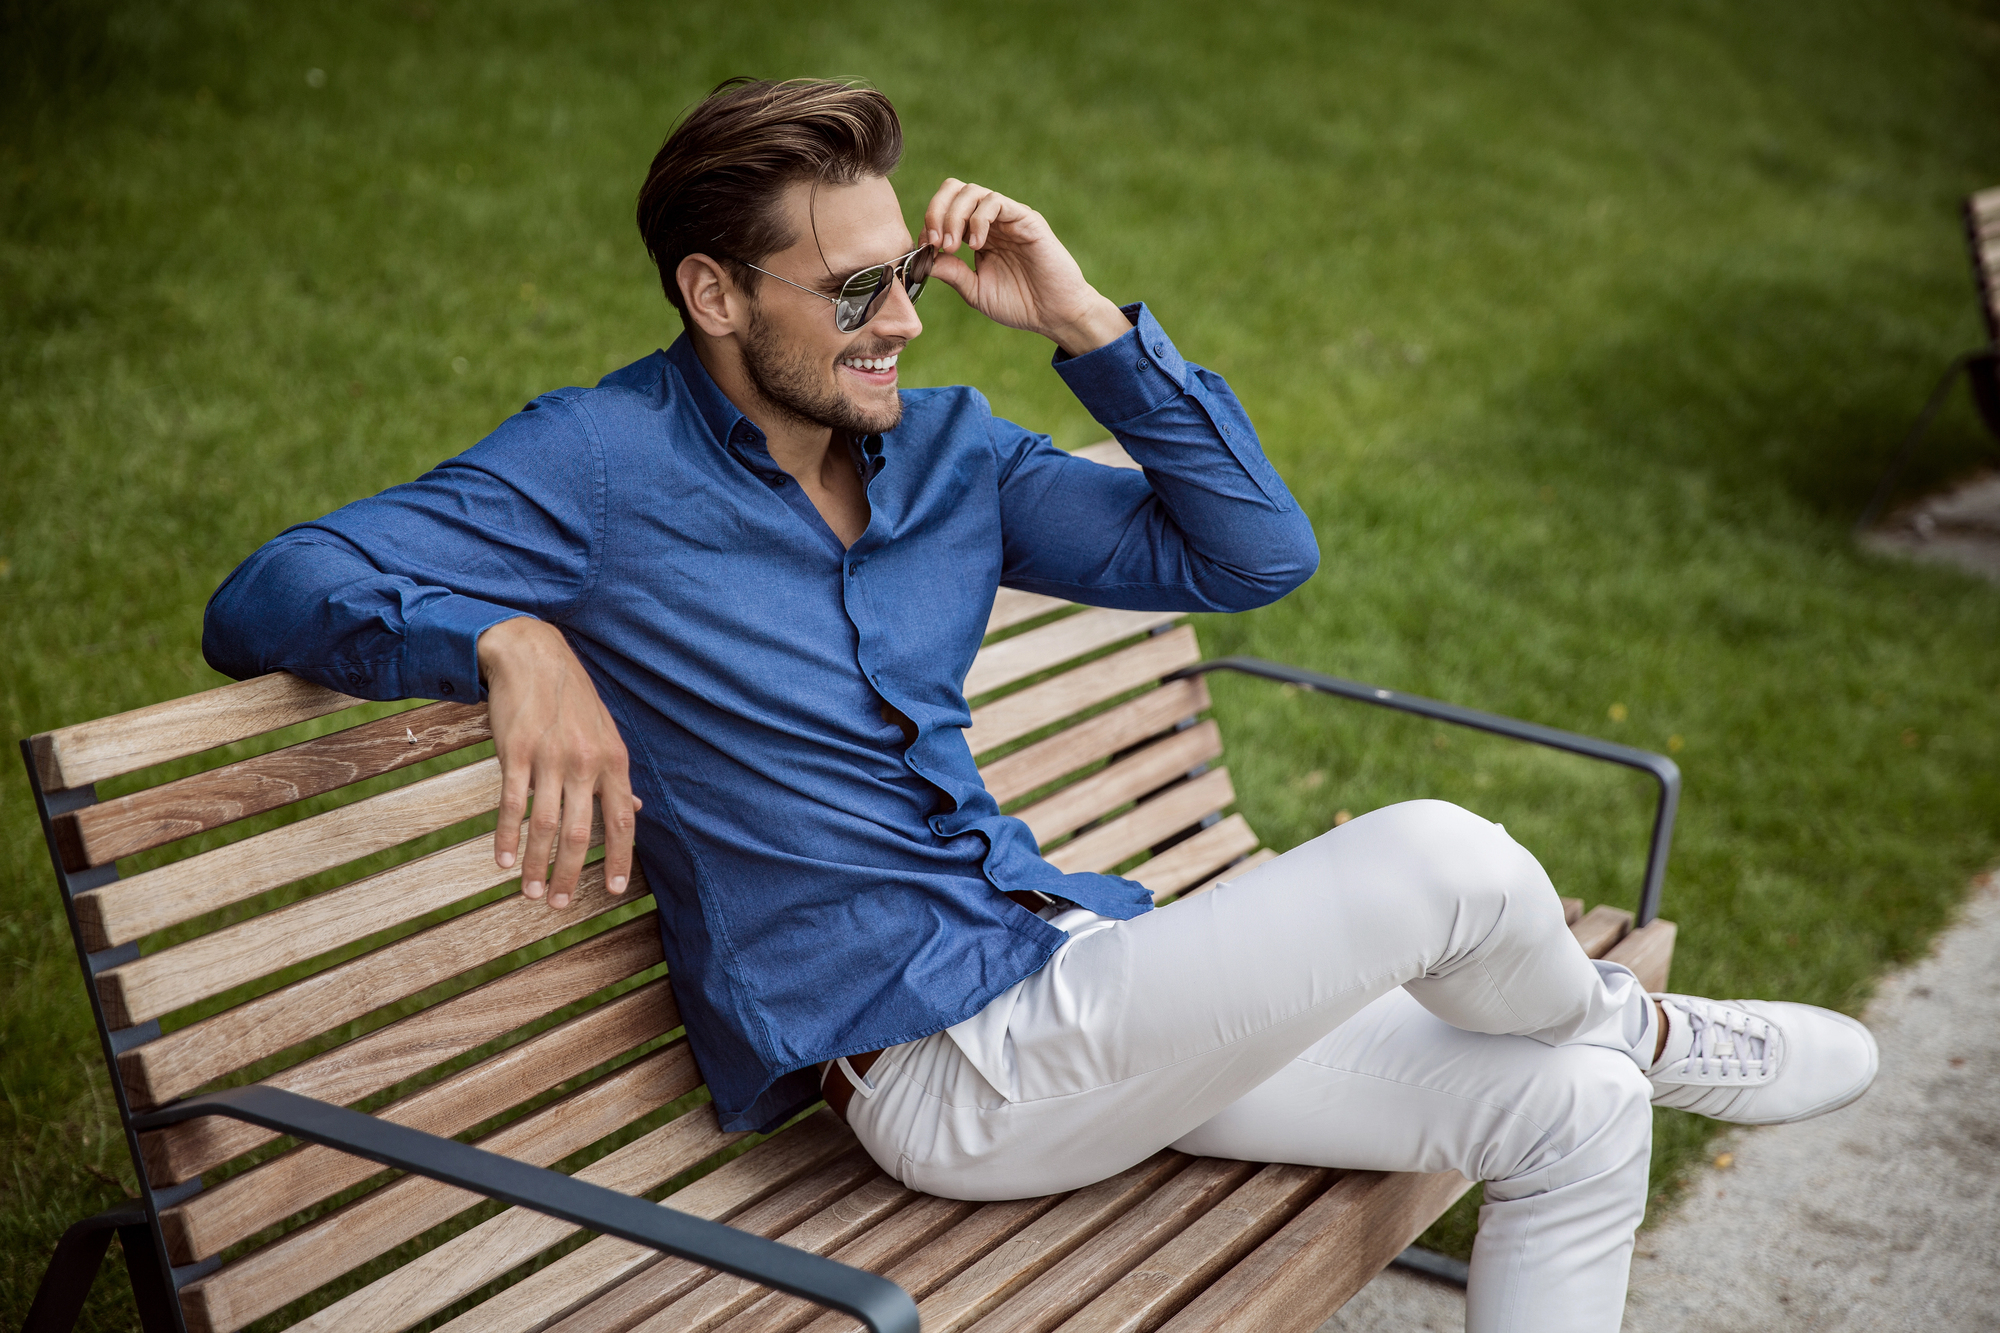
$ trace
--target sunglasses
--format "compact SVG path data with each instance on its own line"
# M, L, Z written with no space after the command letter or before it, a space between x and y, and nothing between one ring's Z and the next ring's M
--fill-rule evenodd
M855 333L871 319L894 283L900 279L912 304L919 298L932 272L936 257L936 246L926 244L892 261L859 270L843 281L836 296L829 296L746 261L745 266L834 304L836 328L843 333Z

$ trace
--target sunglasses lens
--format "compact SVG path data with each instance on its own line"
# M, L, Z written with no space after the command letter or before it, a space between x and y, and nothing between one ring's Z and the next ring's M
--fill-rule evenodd
M935 246L926 245L910 258L904 270L904 285L909 298L913 304L920 296L934 268L937 252Z
M843 333L854 333L872 317L874 309L888 289L891 279L889 265L878 265L854 274L844 283L836 301L836 327Z

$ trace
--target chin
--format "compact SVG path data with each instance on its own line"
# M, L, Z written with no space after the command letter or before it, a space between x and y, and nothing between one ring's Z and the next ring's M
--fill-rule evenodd
M863 401L848 400L850 428L861 434L882 434L894 429L900 422L902 407L899 394L892 388L886 394Z

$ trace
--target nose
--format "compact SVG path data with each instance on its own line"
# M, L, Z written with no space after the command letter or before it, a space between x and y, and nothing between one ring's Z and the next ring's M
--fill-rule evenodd
M921 334L923 327L912 302L901 281L895 281L882 299L869 323L864 327L865 331L884 337L900 338L906 341L913 339Z

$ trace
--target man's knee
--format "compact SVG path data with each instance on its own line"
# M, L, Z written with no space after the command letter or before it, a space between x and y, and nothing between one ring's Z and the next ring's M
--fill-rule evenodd
M1594 1176L1640 1168L1650 1158L1652 1114L1650 1083L1626 1054L1605 1048L1581 1045L1550 1048L1538 1061L1529 1086L1515 1110L1541 1131L1524 1150L1492 1162L1488 1180L1512 1182L1510 1193L1533 1193Z
M1451 802L1422 798L1384 807L1362 816L1328 835L1328 850L1366 838L1369 859L1381 858L1393 870L1398 893L1420 892L1454 902L1490 895L1551 894L1554 889L1541 865L1499 825Z

